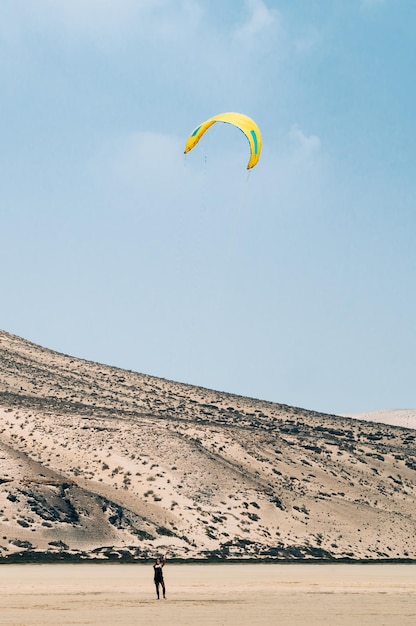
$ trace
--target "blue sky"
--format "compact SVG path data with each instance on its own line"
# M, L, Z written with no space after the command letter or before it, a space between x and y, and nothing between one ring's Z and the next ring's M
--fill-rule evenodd
M0 66L1 94L0 143L1 328L61 352L157 376L330 413L416 407L416 243L416 118L416 4L411 0L41 0L0 0ZM217 123L186 157L182 154L187 136L198 124L214 114L235 110L253 116L263 132L263 150L259 165L247 174L248 144L237 128Z

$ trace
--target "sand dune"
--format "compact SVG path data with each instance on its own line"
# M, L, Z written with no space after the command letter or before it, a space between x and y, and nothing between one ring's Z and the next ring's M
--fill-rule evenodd
M350 417L361 420L392 425L412 429L416 429L416 409L387 409L383 410L378 410L353 414L347 415Z
M411 430L385 424L330 415L182 384L58 354L0 330L0 558L9 562L42 558L115 560L144 559L165 551L171 558L228 559L414 559L416 553L415 508L416 434Z

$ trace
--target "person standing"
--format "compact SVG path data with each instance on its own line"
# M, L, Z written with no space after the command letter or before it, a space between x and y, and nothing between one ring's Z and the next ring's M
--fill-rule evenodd
M166 562L166 555L161 559L157 558L153 566L154 570L154 581L157 595L157 599L160 599L159 588L159 584L162 588L163 598L166 599L166 592L163 574L163 568Z

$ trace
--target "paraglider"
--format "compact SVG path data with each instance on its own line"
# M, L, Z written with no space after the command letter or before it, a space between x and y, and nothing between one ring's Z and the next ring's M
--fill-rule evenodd
M247 169L253 168L257 163L260 157L262 143L262 139L259 127L251 118L244 114L232 112L227 112L210 118L198 126L192 133L187 140L184 152L185 154L194 148L204 134L211 126L217 122L224 122L234 125L242 131L248 140L250 147L250 158L248 162Z

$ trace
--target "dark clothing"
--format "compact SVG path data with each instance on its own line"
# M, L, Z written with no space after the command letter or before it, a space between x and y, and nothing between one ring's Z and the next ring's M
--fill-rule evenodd
M162 564L156 564L152 567L154 567L154 582L157 583L163 583L163 575Z
M163 567L165 563L165 558L161 559L157 559L155 564L153 565L154 569L154 581L156 589L157 598L159 599L160 596L159 591L159 584L162 588L163 596L164 599L166 596L166 592L165 585L163 577Z

